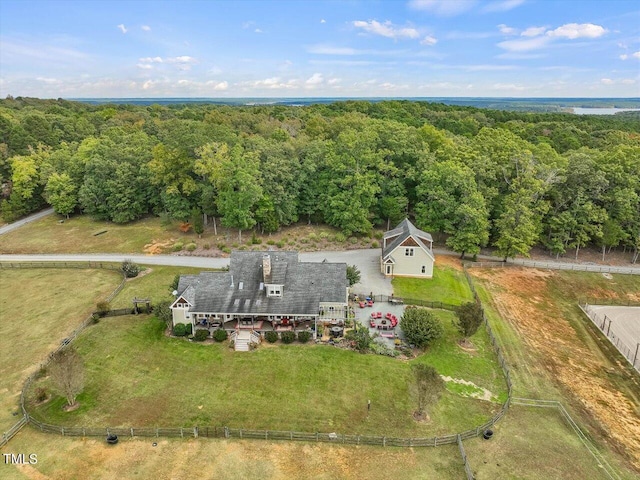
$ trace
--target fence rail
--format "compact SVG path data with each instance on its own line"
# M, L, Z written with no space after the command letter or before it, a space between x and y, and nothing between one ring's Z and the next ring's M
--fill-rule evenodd
M543 400L523 398L513 397L512 404L530 407L549 408L556 409L571 428L572 428L583 444L606 474L612 480L622 480L618 474L599 451L570 415L562 403L554 400Z
M611 319L605 314L601 315L591 309L589 304L579 304L579 307L583 312L592 322L616 348L635 369L640 373L640 342L635 349L626 344L611 328Z
M358 298L364 299L365 298L372 298L376 302L387 302L419 306L436 309L441 309L454 311L460 306L444 302L436 301L429 301L402 297L402 298L393 296L383 295L374 295L372 296L364 294L357 294Z
M523 266L533 268L538 268L558 270L581 271L597 273L614 273L623 274L640 275L640 267L630 267L608 266L580 264L572 264L553 262L547 262L519 259L510 259L505 262L499 261L491 261L469 262L465 263L465 267L486 268L501 268L515 266Z
M28 417L24 414L23 417L6 432L2 434L2 436L0 439L0 447L5 445L28 423Z

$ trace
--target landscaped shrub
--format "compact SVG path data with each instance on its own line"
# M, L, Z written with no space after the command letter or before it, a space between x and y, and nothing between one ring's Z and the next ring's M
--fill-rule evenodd
M296 240L294 239L289 239L287 243L290 245L294 245L296 242Z
M127 278L133 278L138 275L140 271L140 267L129 259L125 259L121 265L121 269Z
M103 301L96 303L96 311L98 315L102 317L110 310L110 306L109 302Z
M172 317L172 313L169 307L170 307L171 301L162 301L154 306L154 313L158 319L162 321L167 324L171 321Z
M211 244L209 243L204 243L203 245L203 249L206 249L207 250L211 248Z
M234 243L233 242L232 247L237 249L239 245L238 243Z
M400 325L408 342L415 345L420 348L426 348L432 341L441 337L444 333L444 328L441 321L432 313L428 309L413 307L407 307L405 310L401 320Z
M221 242L217 243L217 248L221 250L223 250L226 246L226 244Z
M47 399L48 395L46 388L42 387L37 387L35 391L35 397L36 401L40 403L45 401Z
M180 274L176 274L172 282L169 286L169 290L172 292L178 289L180 277Z
M221 342L225 341L228 337L227 331L223 329L217 329L219 330L215 330L212 336L216 342Z
M277 247L279 248L283 248L285 245L284 241L278 241L276 244Z
M358 238L353 236L352 237L348 237L350 238L348 239L351 244L354 245L358 243Z
M247 250L247 246L245 245L241 245L238 249L242 251Z
M275 243L275 240L271 239L266 242L268 246L269 245L275 245L276 241Z
M343 233L339 232L340 233L336 233L334 237L334 240L339 243L342 243L346 241L346 237Z
M374 236L376 239L381 240L383 237L383 232L377 231L374 234Z
M311 332L305 331L301 331L303 332L299 332L298 337L298 341L301 343L306 343L310 340L312 335Z
M399 352L380 343L374 341L370 343L369 347L372 352L376 354L389 356L391 357L395 357L399 355Z
M294 332L290 331L286 331L281 333L281 339L283 343L288 344L292 343L295 339L296 336Z
M379 248L379 242L375 241L373 241L371 245L372 248Z
M194 340L200 342L201 342L207 339L209 335L209 331L204 329L200 329L196 331L194 335Z
M319 238L325 240L323 239L327 239L329 236L329 234L327 232L323 231L318 234Z
M312 232L310 232L307 238L311 241L313 241L317 240L318 236L316 233Z
M190 252L195 251L197 249L197 245L194 243L190 243L185 246L186 250Z
M265 339L270 343L274 343L278 340L278 336L277 332L273 331L267 331L265 334Z
M222 250L222 252L227 254L231 253L231 249L227 247L224 247L220 250Z
M186 328L185 324L176 324L173 328L173 335L176 336L181 337L186 335Z
M262 243L262 239L257 237L257 236L254 231L252 234L251 240L251 244L256 245L260 244Z
M185 329L186 335L191 335L193 332L193 325L191 324L185 324Z
M172 246L172 250L175 251L181 251L183 248L184 244L181 242L177 242Z
M309 240L308 239L303 237L302 239L301 237L300 241L299 239L300 243L305 244L309 242Z

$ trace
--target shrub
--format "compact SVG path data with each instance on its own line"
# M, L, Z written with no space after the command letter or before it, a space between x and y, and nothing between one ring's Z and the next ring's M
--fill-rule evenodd
M96 306L97 312L99 316L104 317L106 313L110 310L110 306L109 302L105 301L101 301L96 304Z
M381 240L383 237L383 232L377 231L374 234L374 236L376 239Z
M343 233L339 232L340 233L336 233L334 237L334 240L339 243L342 243L346 241L346 237Z
M277 247L279 248L283 248L285 245L284 241L278 241L276 244Z
M197 249L197 245L196 244L192 242L192 243L187 244L185 248L186 248L187 251L191 252Z
M239 246L239 244L238 243L234 243L233 242L232 247L237 249Z
M171 301L162 301L154 306L154 312L157 318L167 324L172 320L172 313L169 307L170 307Z
M185 331L187 336L190 335L192 335L193 331L193 325L189 323L190 324L185 324Z
M361 353L366 353L368 350L372 340L372 338L368 328L360 326L357 330L351 330L346 334L345 338L353 343L354 348Z
M140 267L129 259L125 259L121 265L121 269L127 278L133 278L138 275L140 271Z
M251 243L251 244L256 245L260 244L262 243L262 239L257 237L255 232L252 232Z
M47 399L48 395L47 390L43 387L37 387L35 391L35 397L36 401L40 403L45 401Z
M292 343L295 339L296 336L294 332L290 331L286 331L281 333L281 339L283 343L288 344Z
M298 333L298 341L301 343L306 343L310 340L312 335L311 332L307 331L303 331Z
M231 253L231 249L227 247L223 247L222 250L222 252L227 254Z
M204 243L203 245L203 249L206 249L207 250L211 248L211 244L209 243Z
M348 239L351 244L354 245L358 243L358 238L353 236L352 237L348 237L350 238Z
M97 313L93 313L91 317L92 323L95 324L99 323L101 316L101 315Z
M379 242L375 241L373 241L371 245L372 248L379 248Z
M177 252L182 250L184 245L182 242L177 242L172 246L172 250Z
M269 245L275 245L276 241L275 243L275 240L271 239L266 242L268 246Z
M468 302L456 308L456 314L457 318L454 323L460 333L465 340L470 336L474 335L483 321L483 314L482 307L477 302Z
M329 235L327 232L321 231L323 232L320 232L318 236L319 236L320 239L326 239L330 236Z
M309 242L309 240L308 239L303 237L302 239L301 237L300 241L299 239L300 243L305 244Z
M217 248L221 250L223 250L226 246L226 244L221 242L217 243Z
M182 337L186 335L186 328L185 324L184 324L178 323L180 324L176 324L173 328L173 335L175 336Z
M372 352L376 354L389 356L391 357L395 357L399 355L399 352L380 343L373 341L369 346Z
M176 274L172 282L169 286L169 290L172 292L178 289L180 277L180 274Z
M310 232L307 238L311 241L313 241L317 240L318 236L316 233L312 232Z
M242 251L247 250L247 246L245 245L241 245L238 249Z
M209 331L205 329L200 329L196 331L194 335L194 340L200 342L201 342L207 339L209 335Z
M294 245L296 242L296 240L294 239L289 239L287 243L290 245Z
M265 339L270 343L274 343L278 340L278 336L277 332L273 331L267 331L265 334Z
M440 320L429 311L423 308L407 307L402 317L400 325L408 342L415 345L420 348L425 348L428 344L442 336L444 332L444 328Z
M228 337L227 331L223 329L217 329L219 330L215 330L212 336L216 342L221 342L225 341Z

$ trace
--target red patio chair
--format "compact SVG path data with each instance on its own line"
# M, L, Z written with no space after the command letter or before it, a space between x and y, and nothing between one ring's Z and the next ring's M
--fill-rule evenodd
M374 303L373 300L370 300L367 302L369 307L373 307Z
M371 318L374 319L376 318L376 313L374 312L371 313Z
M382 317L382 312L377 312L376 314L376 318L381 319Z
M361 308L365 308L365 303L364 301L360 301L359 303L359 307Z
M371 328L376 328L376 325L374 321L370 321L370 324Z
M387 312L385 316L385 318L391 320L392 314L388 312Z

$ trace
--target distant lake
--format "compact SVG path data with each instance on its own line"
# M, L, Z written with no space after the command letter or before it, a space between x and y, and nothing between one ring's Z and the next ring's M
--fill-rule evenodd
M619 112L630 111L640 111L640 108L590 108L574 107L572 113L580 115L613 115Z

